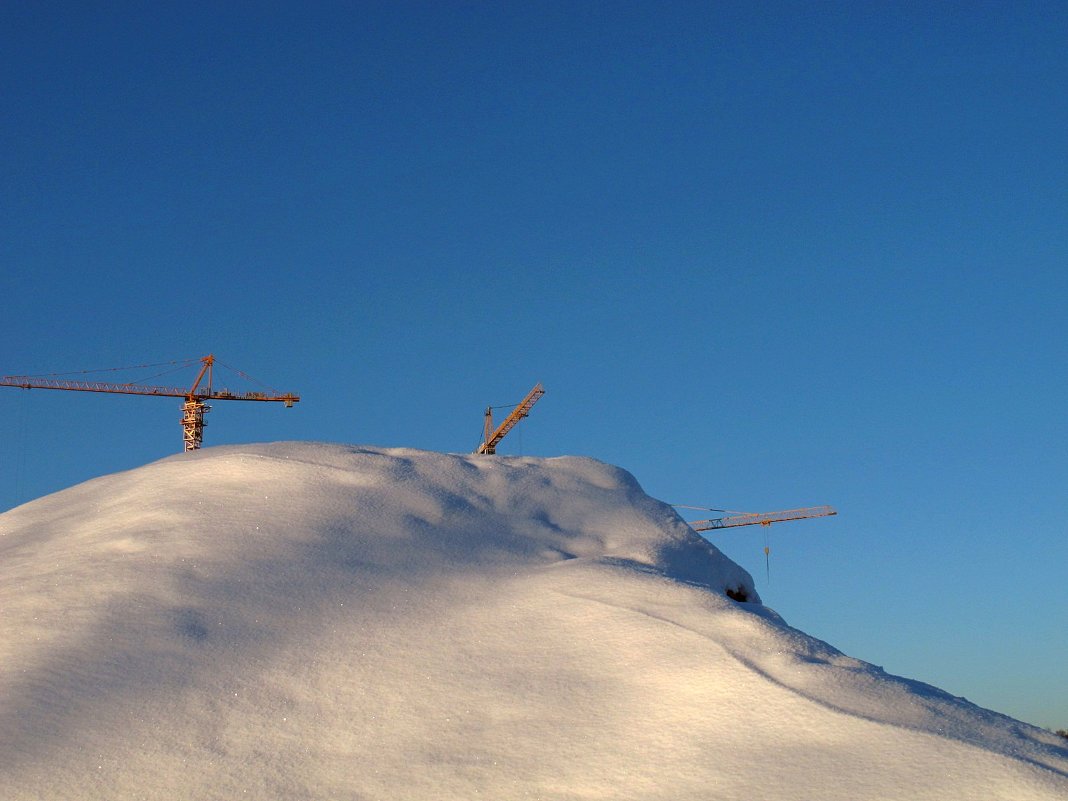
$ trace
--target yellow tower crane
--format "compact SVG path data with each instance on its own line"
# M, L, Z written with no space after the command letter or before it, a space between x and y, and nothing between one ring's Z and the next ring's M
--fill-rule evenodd
M301 399L293 393L263 392L234 393L226 389L213 389L213 368L216 358L210 354L205 357L164 363L168 366L179 365L176 369L187 368L201 362L199 371L190 388L145 385L134 383L116 383L73 380L61 376L73 374L52 374L45 376L0 376L0 386L18 387L28 389L45 389L135 395L147 395L183 398L182 413L183 442L185 452L201 448L205 423L204 414L212 409L203 401L210 400L282 402L288 409ZM163 363L126 368L111 368L110 372L164 366ZM251 378L240 371L228 368L246 379Z
M493 406L487 407L485 412L483 441L476 450L475 454L496 454L496 447L506 434L514 428L524 417L528 416L531 409L545 393L540 381L515 408L495 431L493 427Z

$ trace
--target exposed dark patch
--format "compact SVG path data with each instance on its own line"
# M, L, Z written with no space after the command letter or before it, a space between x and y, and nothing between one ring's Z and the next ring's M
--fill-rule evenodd
M737 588L726 588L725 591L726 595L733 600L742 603L747 602L749 598L749 594L743 586L739 585Z

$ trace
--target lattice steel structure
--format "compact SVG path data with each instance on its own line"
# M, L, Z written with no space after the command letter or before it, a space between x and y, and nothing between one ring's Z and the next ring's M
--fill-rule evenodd
M545 393L540 381L500 425L495 431L493 427L493 407L487 407L485 412L484 433L483 441L476 450L475 454L495 454L497 446L507 433L513 429L524 417L528 416L531 409Z
M288 408L300 400L298 395L290 393L283 394L257 392L233 393L226 389L215 390L212 385L215 357L211 354L198 360L202 367L190 388L144 385L133 383L93 382L45 376L0 376L0 386L18 387L28 389L46 389L117 394L162 396L184 398L181 422L183 429L183 450L190 451L198 449L202 446L205 413L212 409L203 401L218 400L281 402ZM197 360L169 363L190 365L195 364Z

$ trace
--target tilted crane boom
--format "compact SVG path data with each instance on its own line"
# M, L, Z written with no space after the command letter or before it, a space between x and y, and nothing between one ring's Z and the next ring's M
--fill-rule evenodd
M531 409L546 392L539 381L535 386L512 412L508 416L494 432L493 427L492 406L487 408L485 412L484 435L483 441L476 450L475 454L495 454L497 445L522 419L528 415Z
M33 376L0 376L0 386L106 393L114 394L147 395L184 398L182 419L184 451L198 450L202 443L205 413L212 408L203 401L210 400L228 400L274 402L282 402L288 409L301 399L295 394L274 394L257 392L233 393L226 389L214 390L212 384L212 374L215 357L211 354L200 359L201 368L190 388L143 385L132 383L93 382ZM200 387L206 375L206 388Z
M759 524L763 526L769 526L775 522L779 522L837 515L836 510L829 506L819 506L772 512L736 514L714 519L693 521L689 522L690 527L699 532L708 530Z

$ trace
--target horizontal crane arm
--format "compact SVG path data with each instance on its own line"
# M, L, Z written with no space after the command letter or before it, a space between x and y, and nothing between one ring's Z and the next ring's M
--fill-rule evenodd
M837 515L836 510L829 506L819 506L773 512L740 514L716 519L693 521L688 524L697 532L716 529L752 525L758 524L769 525L774 522L779 522Z
M0 376L0 386L8 386L29 389L45 389L137 395L175 397L204 400L232 400L282 402L289 406L299 401L300 397L294 394L273 395L258 392L232 393L225 389L196 392L184 388L146 385L49 379L26 376Z

